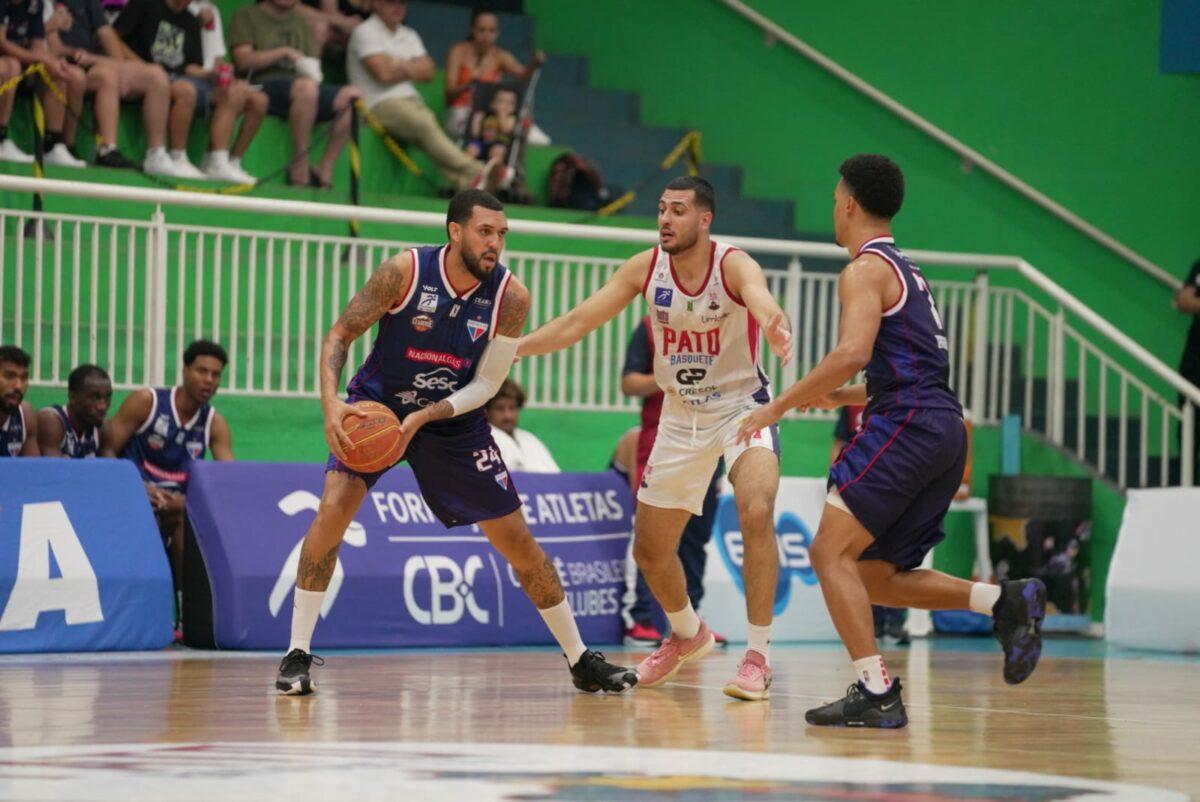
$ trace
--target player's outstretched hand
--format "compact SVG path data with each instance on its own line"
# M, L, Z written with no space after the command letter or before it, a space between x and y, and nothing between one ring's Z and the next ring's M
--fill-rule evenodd
M792 336L785 326L785 317L782 311L775 314L768 324L764 333L773 354L781 360L781 364L786 364L790 361L792 350Z
M737 437L737 442L748 446L755 435L777 422L780 416L776 411L773 403L760 407L743 418L739 426Z
M346 432L343 423L344 418L349 415L368 417L365 412L337 398L333 398L323 402L324 426L324 431L327 443L332 453L342 462L346 462L346 449L352 445Z

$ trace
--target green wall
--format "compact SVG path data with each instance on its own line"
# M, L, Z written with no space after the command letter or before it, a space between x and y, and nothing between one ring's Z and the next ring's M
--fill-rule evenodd
M1200 252L1193 216L1200 203L1200 166L1192 141L1200 123L1198 77L1157 74L1158 4L1129 0L1063 0L1057 3L1023 0L1002 4L889 2L881 0L836 5L812 0L755 0L755 6L846 67L1113 235L1179 275ZM527 0L526 9L538 19L539 47L589 56L591 81L599 87L641 92L644 122L702 129L706 159L744 165L747 193L794 200L800 230L831 231L831 196L839 161L858 151L886 152L903 164L908 180L908 205L896 222L897 237L909 247L1022 255L1173 366L1180 352L1186 322L1171 310L1166 288L977 169L967 171L958 157L781 44L766 48L760 31L715 0L603 0L588 4Z

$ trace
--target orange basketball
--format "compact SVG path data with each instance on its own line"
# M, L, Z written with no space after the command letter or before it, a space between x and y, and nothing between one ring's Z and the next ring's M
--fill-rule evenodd
M385 405L371 401L361 401L351 406L367 413L366 418L348 414L343 418L343 425L352 445L346 449L346 466L357 472L369 473L385 469L396 463L401 456L401 440L400 423L396 415Z

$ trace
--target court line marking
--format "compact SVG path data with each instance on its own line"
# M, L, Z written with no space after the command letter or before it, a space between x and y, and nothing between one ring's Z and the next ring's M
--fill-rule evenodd
M447 536L437 535L435 536L388 536L388 542L430 542L434 543L453 542L489 543L487 536ZM627 532L622 533L568 536L534 537L538 542L547 543L559 543L627 539L632 536Z
M953 710L978 713L1001 714L1062 719L1108 722L1166 727L1185 727L1194 726L1184 722L1170 722L1102 716L1094 716L1064 713L1054 713L1020 710L924 703L910 703L906 701L904 706L930 710ZM832 701L828 695L801 694L780 692L773 688L771 692L772 697L780 696L791 698L821 701ZM724 686L711 686L670 682L665 685L723 692Z

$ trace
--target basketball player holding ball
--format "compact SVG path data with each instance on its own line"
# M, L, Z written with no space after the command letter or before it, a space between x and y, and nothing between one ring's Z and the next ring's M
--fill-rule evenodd
M321 352L320 375L325 436L331 451L319 510L304 539L298 568L289 649L280 666L275 688L287 695L303 695L313 692L311 639L342 538L370 488L399 458L408 461L429 509L448 527L477 524L492 545L506 558L566 656L575 687L588 692L622 692L638 682L634 670L613 665L583 643L554 566L526 526L520 500L494 442L482 408L509 373L529 308L530 293L499 261L508 227L502 204L485 191L465 190L452 197L447 212L448 244L411 249L384 261L351 301L326 336ZM378 335L371 353L347 386L348 400L339 399L338 387L351 343L379 322ZM390 422L375 405L388 407L400 422L398 436L384 435Z

